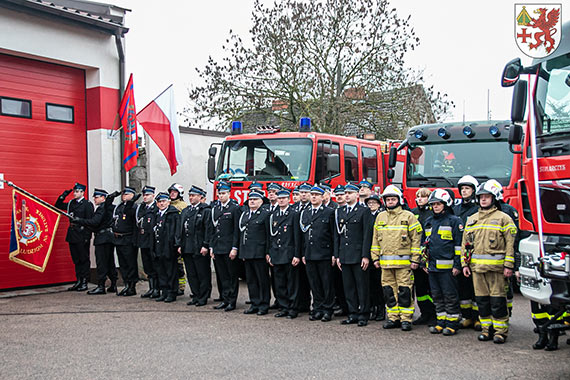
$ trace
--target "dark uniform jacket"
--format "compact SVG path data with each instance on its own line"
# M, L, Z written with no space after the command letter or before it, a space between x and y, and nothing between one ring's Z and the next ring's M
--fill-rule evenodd
M308 202L304 204L303 203L299 201L300 202L295 202L291 207L297 212L301 213L305 208L310 208L312 203Z
M154 240L153 255L155 258L168 259L174 259L177 255L176 248L180 246L180 240L177 234L180 216L180 212L173 206L171 204L161 216L160 209L154 214L153 223Z
M226 206L222 206L219 202L215 205L211 211L212 233L211 239L209 245L213 250L213 254L223 254L228 255L233 248L238 248L239 244L239 229L238 224L241 213L240 210L240 206L230 200Z
M420 206L415 208L411 210L412 213L417 216L419 221L423 228L425 226L425 222L429 217L433 216L433 212L429 206L427 205L423 205L425 206Z
M372 214L368 208L356 203L350 213L347 213L347 205L335 210L335 223L337 232L339 236L338 241L338 254L341 264L360 264L363 257L370 259L370 251L372 240Z
M192 255L201 256L200 252L201 248L209 248L212 231L211 214L211 209L207 204L199 203L195 207L191 205L184 209L180 216L179 230L178 234L183 255Z
M79 201L72 199L69 203L64 202L65 196L63 195L56 200L55 206L60 209L65 211L74 218L89 219L94 215L94 206L88 199L83 198ZM66 236L66 241L70 243L83 243L89 241L91 238L91 230L81 225L71 222L68 228Z
M301 257L300 249L301 243L301 235L299 227L299 215L290 205L285 211L282 216L280 208L270 216L270 247L269 252L271 259L271 263L275 265L279 265L291 263L293 257Z
M139 196L135 196L132 200L126 202L122 202L115 206L113 213L113 217L114 221L112 226L114 235L114 245L127 245L135 243L135 239L134 235L137 230L135 216L136 210L135 203Z
M304 240L304 244L303 255L306 260L330 260L333 256L338 258L338 236L335 225L334 210L330 208L321 205L316 213L312 216L312 204L303 210L300 217L300 225Z
M338 203L335 202L331 200L327 205L323 205L326 207L332 208L333 209L337 209L339 207Z
M93 245L112 244L114 236L111 228L113 221L113 210L114 208L113 201L115 197L108 195L104 203L98 206L97 207L92 217L87 219L81 218L75 220L74 222L80 225L90 228L95 234Z
M479 207L477 202L474 199L465 203L463 199L460 204L458 204L453 207L453 211L455 215L460 217L464 226L468 217L478 212Z
M269 219L270 215L268 211L267 211L260 208L254 212L250 211L243 212L239 220L240 242L238 253L240 259L264 259L268 253L270 232L269 229Z
M428 258L427 265L429 272L438 272L449 271L454 268L461 270L461 249L462 237L464 226L460 218L446 211L440 214L434 214L425 220L424 239L428 239L428 245L427 252Z
M135 216L137 231L135 237L136 241L135 244L137 247L147 249L152 248L153 242L154 237L152 228L153 218L158 209L158 208L154 202L149 205L142 203L138 205L135 211Z
M271 213L272 213L279 209L279 207L277 203L274 203L276 204L272 206L269 202L268 204L263 204L261 207L262 210L265 210ZM245 209L244 211L246 211Z

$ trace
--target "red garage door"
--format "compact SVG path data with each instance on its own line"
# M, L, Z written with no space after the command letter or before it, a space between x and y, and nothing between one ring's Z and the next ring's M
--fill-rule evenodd
M87 184L85 101L85 78L83 70L0 54L0 172L8 180L53 204L64 189L70 189L76 181ZM65 239L68 221L64 216L60 223L49 262L45 272L41 273L9 261L9 235L11 219L11 188L6 186L0 193L0 289L59 283L75 280L74 268Z

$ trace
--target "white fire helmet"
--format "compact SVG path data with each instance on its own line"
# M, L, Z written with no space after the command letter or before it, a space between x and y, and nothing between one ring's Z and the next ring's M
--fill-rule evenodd
M183 186L177 183L175 183L171 185L168 190L169 192L173 190L178 191L179 195L182 196L183 196L184 192L184 190Z
M490 194L494 196L495 200L497 200L497 201L501 199L502 195L501 196L502 186L495 180L489 180L487 181L482 183L478 188L476 192L476 196L478 197L483 194Z
M461 177L457 184L457 187L460 192L461 190L461 186L466 185L470 186L472 187L474 191L476 191L479 185L477 179L470 175L466 175L462 177Z
M428 201L429 204L439 202L443 203L446 206L451 207L453 202L453 201L448 191L441 189L438 188L433 191L430 195Z
M404 200L402 191L397 187L394 185L388 185L384 190L381 195L385 203L385 198L391 196L398 197L400 202L400 206L404 204Z

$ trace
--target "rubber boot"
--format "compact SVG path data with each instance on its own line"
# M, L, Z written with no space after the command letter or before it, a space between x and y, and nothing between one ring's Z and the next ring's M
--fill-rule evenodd
M153 279L154 283L154 286L152 294L151 293L150 298L155 299L159 297L160 297L160 292L158 284L158 279L156 278Z
M141 294L141 298L151 298L149 297L153 294L155 286L155 282L153 278L149 278L149 290L143 294Z
M127 289L123 296L132 296L136 295L136 282L129 282L127 285Z
M88 283L87 278L83 278L80 280L80 284L79 287L75 290L78 291L87 291L88 289Z
M558 342L559 332L554 330L552 330L548 335L548 342L545 348L546 351L553 351L558 349Z
M544 349L546 346L548 342L548 334L544 332L540 332L539 335L538 339L532 346L533 349Z

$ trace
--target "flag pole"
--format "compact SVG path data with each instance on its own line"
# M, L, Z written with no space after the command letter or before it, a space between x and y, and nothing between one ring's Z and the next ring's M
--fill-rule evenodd
M173 87L173 84L171 84L165 89L157 96L151 101L141 110L137 113L137 115L143 111L153 102L172 87Z
M11 182L0 178L0 182L6 183L9 186L21 192L29 197L54 211L71 219L74 217L65 212L46 202L30 193L23 189L17 186Z

